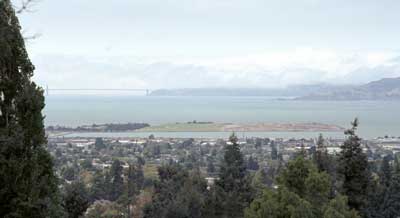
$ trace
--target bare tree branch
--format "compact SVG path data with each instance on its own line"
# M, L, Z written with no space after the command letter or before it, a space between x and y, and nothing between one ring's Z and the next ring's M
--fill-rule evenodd
M34 12L34 10L32 9L34 5L40 1L41 0L20 0L20 4L16 6L14 4L14 9L15 7L16 14L21 14L25 12ZM25 41L29 41L34 40L40 37L41 35L40 33L28 34L27 34L25 30L22 30L22 35Z
M25 41L37 39L37 38L41 37L42 34L38 33L34 33L36 34L26 36L24 35L23 37Z
M23 29L21 33L25 41L26 42L37 39L38 38L42 36L42 34L40 33L31 33L28 31L24 29Z
M24 12L34 12L34 10L32 10L33 5L37 3L37 0L22 0L21 3L20 7L16 11L17 14L20 14Z

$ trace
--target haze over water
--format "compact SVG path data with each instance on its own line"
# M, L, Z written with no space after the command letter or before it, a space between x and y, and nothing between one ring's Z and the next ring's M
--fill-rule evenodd
M273 122L291 123L306 122L316 122L339 125L343 127L348 127L350 122L357 116L360 120L359 134L365 138L372 138L380 136L400 136L400 129L398 113L400 109L400 102L392 101L309 101L279 100L275 98L267 97L183 97L127 96L51 96L46 97L45 120L46 125L56 125L75 126L88 124L142 122L153 124L184 122L196 120L201 121L242 123ZM266 136L270 135L288 137L315 137L318 133L286 132L282 133L246 133L247 136ZM214 133L203 134L195 133L186 133L182 136L188 137L205 136L212 137L222 135ZM323 133L329 136L338 137L344 135L340 133ZM177 134L164 134L157 134L172 137Z

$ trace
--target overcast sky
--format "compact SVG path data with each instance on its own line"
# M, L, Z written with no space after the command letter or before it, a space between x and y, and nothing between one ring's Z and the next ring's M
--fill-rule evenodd
M39 84L57 88L75 88L79 87L94 88L151 88L216 87L234 86L239 87L280 87L293 84L326 82L333 83L361 83L385 77L400 76L400 1L396 0L183 0L72 0L65 1L52 0L41 0L34 7L34 13L26 13L20 16L25 35L40 33L41 37L27 43L32 60L37 66L35 79ZM16 7L19 1L14 0Z

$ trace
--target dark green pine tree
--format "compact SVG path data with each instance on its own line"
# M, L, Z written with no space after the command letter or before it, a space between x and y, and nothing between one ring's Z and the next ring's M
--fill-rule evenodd
M0 5L0 217L38 217L59 216L55 214L60 206L58 199L57 181L53 171L53 165L51 157L44 147L46 143L43 121L42 109L45 107L43 92L31 79L33 75L34 67L29 59L21 33L21 28L10 0L1 0Z
M274 141L271 141L270 145L271 149L271 159L273 160L277 160L278 158L278 149Z
M393 167L395 171L396 172L400 172L400 155L398 152L394 157L394 167Z
M206 211L204 211L205 205L205 197L207 190L207 182L200 176L200 171L196 170L190 172L176 164L172 164L159 167L158 172L160 181L157 181L154 186L154 193L152 197L152 202L146 205L144 209L144 218L186 218L191 217L195 218L208 217Z
M98 171L94 174L92 183L90 187L90 200L93 202L97 200L106 199L107 199L107 185L105 179L105 177L101 171Z
M330 175L331 183L331 188L330 193L331 197L333 197L337 194L335 194L336 190L336 186L335 186L337 174L336 165L337 164L335 159L334 156L329 154L326 145L325 139L324 139L322 134L320 134L317 140L316 144L316 148L314 153L312 157L312 159L316 166L319 172L325 172L329 174Z
M367 191L369 186L370 174L368 167L368 162L366 154L363 152L361 144L361 139L356 133L358 125L358 120L357 118L351 123L353 127L345 131L347 138L341 148L342 149L339 156L339 173L343 180L342 191L344 195L348 196L348 201L350 208L355 209L361 211L365 208L367 201Z
M196 169L191 171L185 181L178 193L174 204L181 206L179 207L184 208L185 215L182 217L198 218L207 217L204 210L205 206L205 201L207 190L207 183L205 179L200 175L200 170Z
M128 169L127 176L127 192L129 196L134 196L139 194L141 189L143 188L144 180L144 173L141 165L139 164L134 164L136 165L130 164Z
M130 164L127 172L126 179L126 187L125 185L126 190L123 195L123 201L124 205L126 205L128 216L129 218L131 215L131 205L134 204L137 196L140 192L143 187L144 179L144 175L143 170L141 165L139 164L133 165L135 164Z
M358 218L357 213L353 210L348 209L347 198L339 195L332 199L329 198L330 184L330 180L329 175L325 172L319 172L311 160L304 159L304 157L300 156L295 159L288 162L287 166L278 177L278 187L274 189L265 188L263 194L254 200L245 211L245 218L333 218Z
M86 190L85 185L81 182L73 182L75 183L65 185L65 189L63 199L63 206L65 210L67 213L67 217L70 218L78 218L82 216L85 212L89 206L89 197Z
M106 147L106 145L104 143L103 138L96 138L95 143L95 148L98 150L105 149Z
M327 150L325 146L325 141L322 135L323 134L320 134L317 140L316 145L316 149L314 154L313 155L313 160L319 171L324 171L328 172L329 170L327 165L328 163L327 159L329 158Z
M243 217L243 212L244 208L248 206L252 199L252 192L249 178L245 163L239 146L237 137L233 133L229 140L231 142L224 147L225 151L223 160L221 164L219 178L215 184L221 189L223 193L221 193L224 199L222 208L223 212L226 217Z
M391 155L386 155L383 159L380 168L378 172L379 180L371 183L371 191L369 191L369 195L368 204L365 215L372 218L380 218L393 217L387 214L393 212L388 212L388 208L391 208L393 204L391 201L392 196L393 197L397 195L392 191L394 190L389 190L391 185L394 180L392 180L393 176L392 171L392 167L390 163Z
M210 174L215 172L216 170L212 160L208 160L207 165L207 172L210 173Z
M391 179L392 179L392 172L393 170L391 165L390 162L392 158L392 156L390 155L386 155L385 157L384 155L382 162L379 174L381 185L383 185L385 187L389 187Z
M400 217L400 171L396 170L392 176L388 187L385 193L385 196L381 205L381 213L382 217L389 218L396 218Z
M247 161L247 168L248 170L252 170L257 171L259 169L259 165L256 159L255 161L251 155Z
M114 160L110 170L111 182L111 186L109 192L110 190L109 196L111 201L115 201L122 195L124 188L124 184L122 174L123 168L120 161L118 160Z
M367 213L367 217L376 218L396 218L400 216L400 176L399 171L394 168L390 165L391 156L389 154L383 158L379 173L380 178L378 182L380 183L376 182L373 191L371 191Z

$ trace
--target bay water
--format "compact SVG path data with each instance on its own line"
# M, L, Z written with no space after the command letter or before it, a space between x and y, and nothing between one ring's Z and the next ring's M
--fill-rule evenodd
M59 125L75 127L80 125L110 123L144 122L153 125L168 123L195 121L227 122L234 123L256 123L260 122L287 123L315 122L338 125L344 127L349 127L352 120L357 116L360 122L359 133L363 138L372 138L380 136L400 136L400 101L305 101L286 99L275 97L183 97L129 96L105 96L83 95L51 95L46 97L46 106L44 111L46 125ZM309 132L257 132L255 133L239 133L247 136L280 137L314 137L319 133ZM171 137L225 137L231 133L196 133L184 132L182 133L152 133L158 136ZM127 136L145 136L151 133L104 133L105 136ZM325 136L340 137L344 133L337 132L333 133L324 133Z

